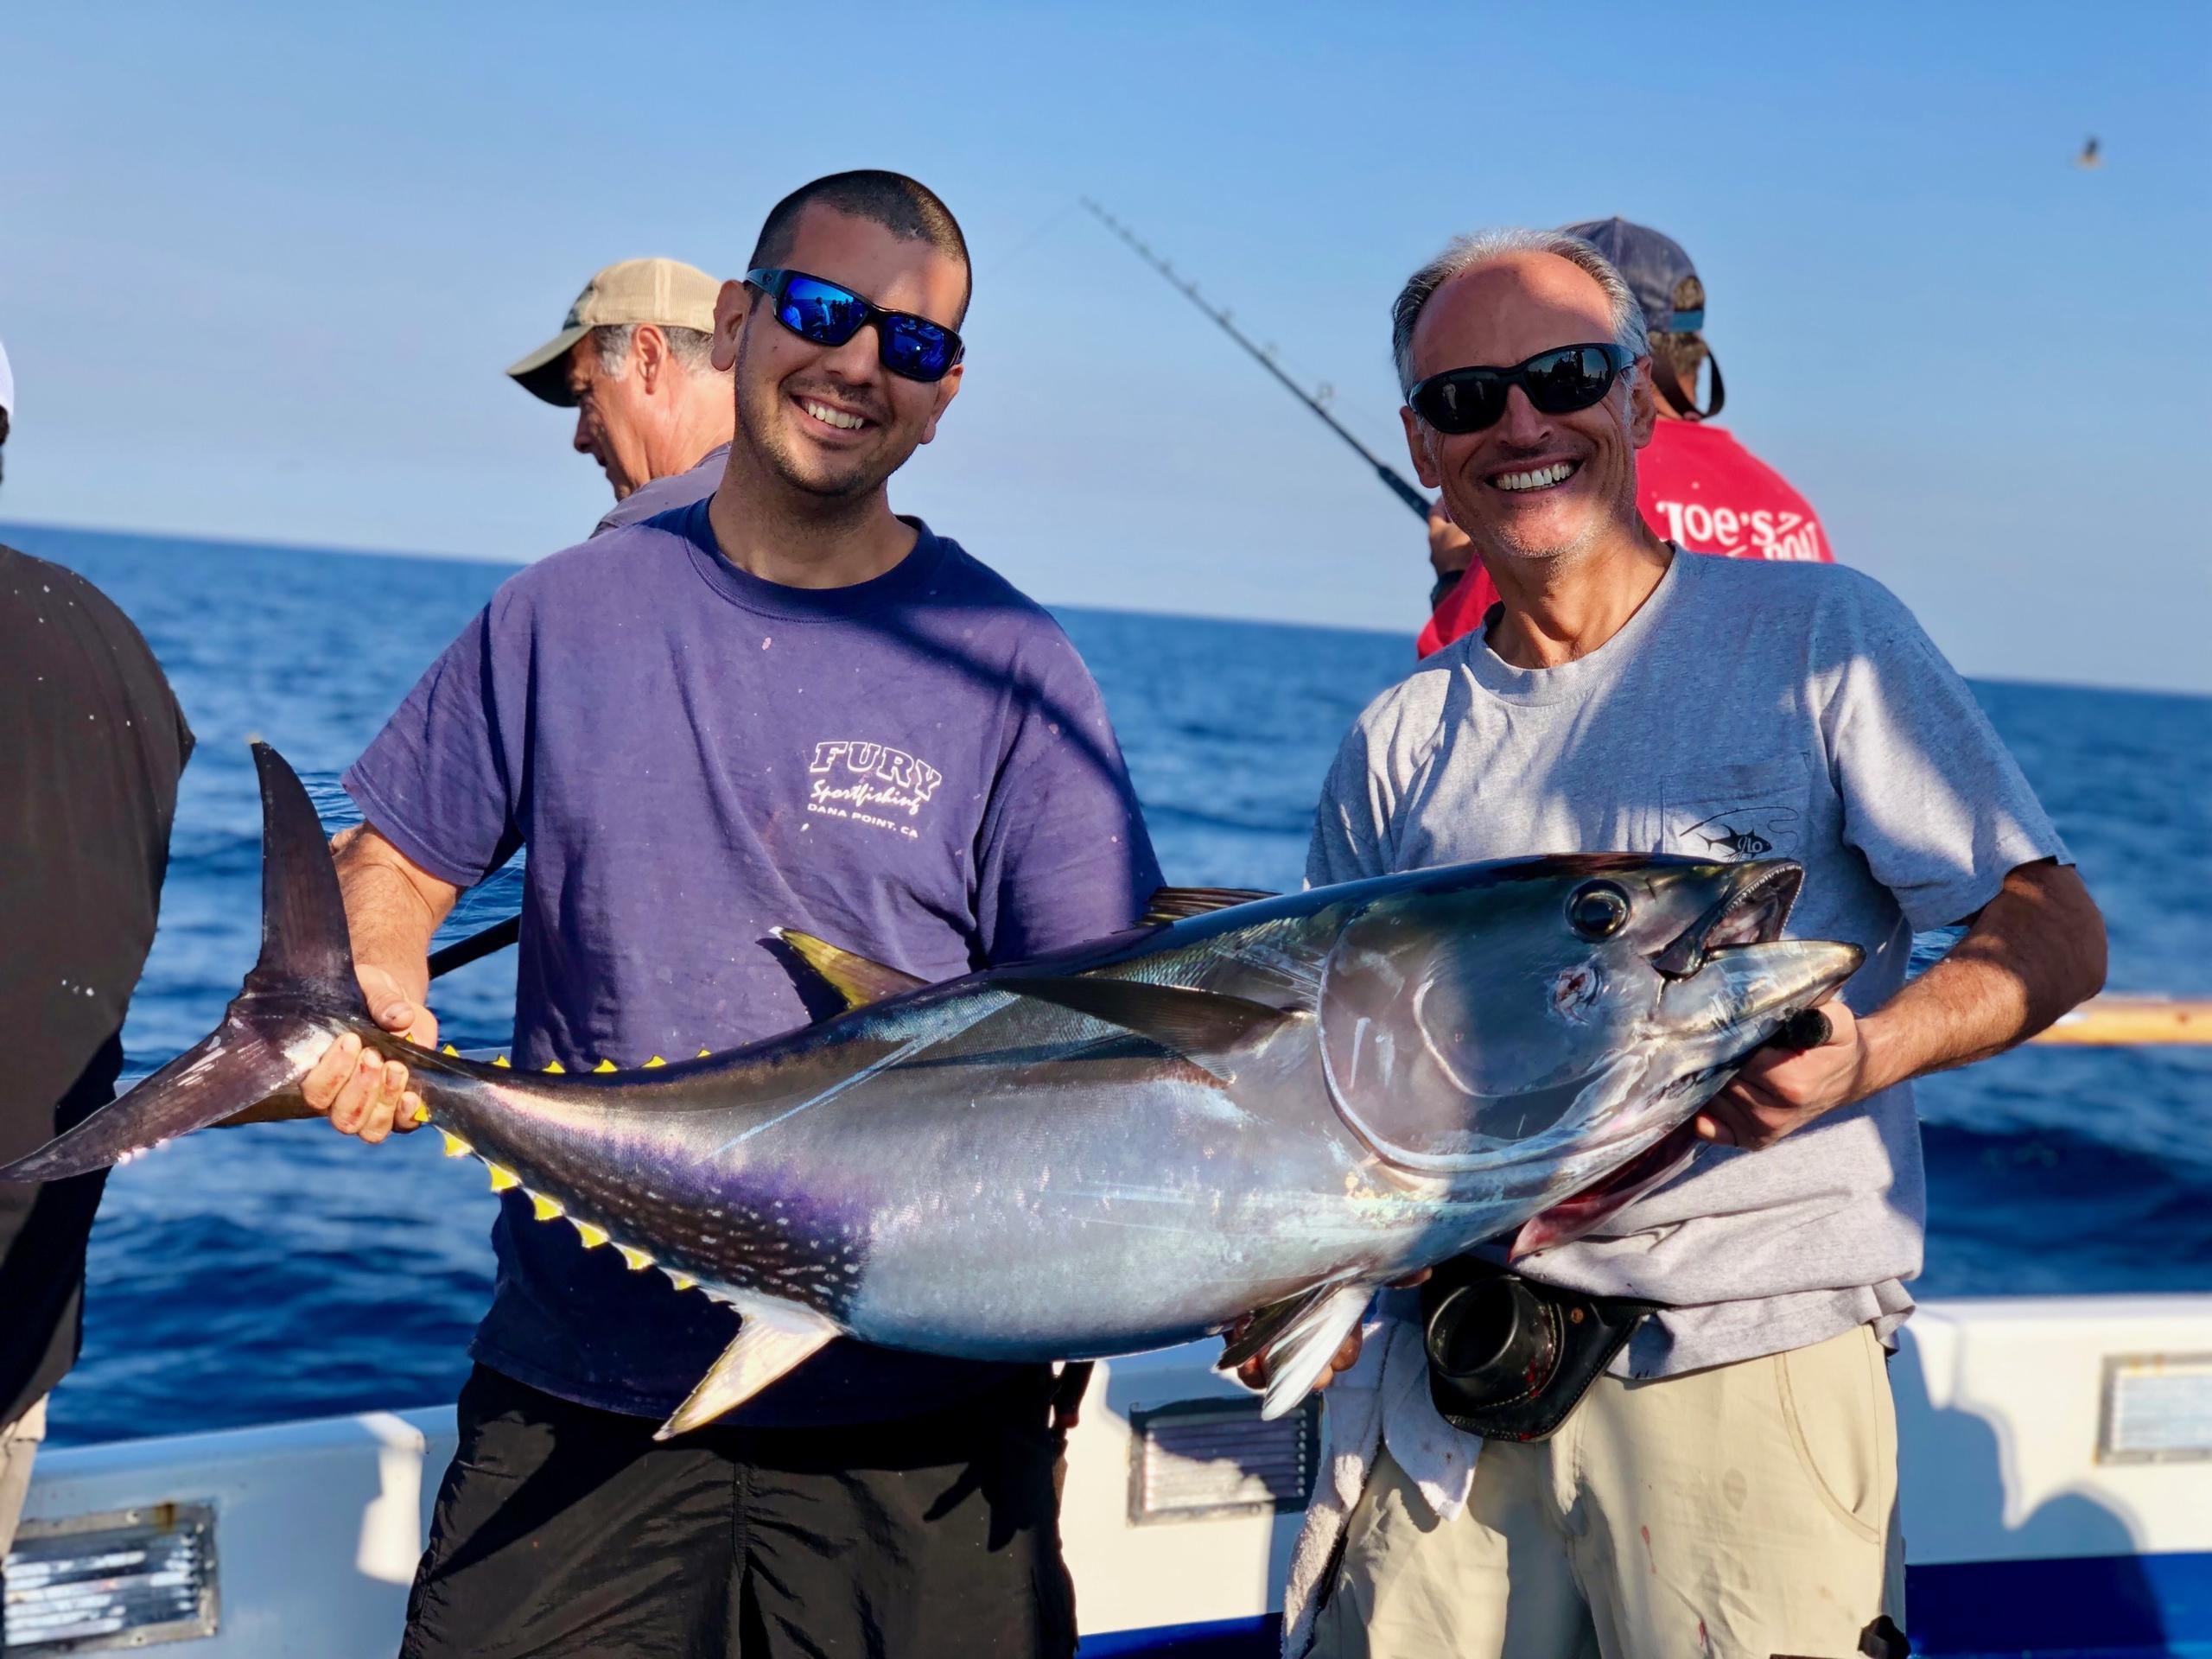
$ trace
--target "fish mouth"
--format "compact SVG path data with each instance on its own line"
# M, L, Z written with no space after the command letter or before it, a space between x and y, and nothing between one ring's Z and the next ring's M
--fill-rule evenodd
M1723 867L1721 891L1688 927L1649 961L1661 977L1660 1004L1662 1023L1692 1062L1683 1078L1727 1077L1797 1013L1827 1001L1862 965L1865 952L1854 944L1836 941L1783 938L1783 928L1803 883L1803 867L1791 860L1770 860Z
M1550 1207L1523 1224L1508 1248L1512 1260L1578 1239L1685 1171L1703 1142L1695 1132L1694 1115L1759 1047L1772 1040L1792 1014L1827 1001L1860 967L1865 952L1850 943L1781 938L1781 931L1802 883L1802 868L1788 860L1730 868L1725 889L1690 927L1651 960L1667 981L1663 1001L1681 1004L1680 1039L1704 1052L1665 1093L1674 1123L1647 1147L1601 1180Z
M1791 860L1767 860L1727 867L1721 893L1683 932L1650 959L1655 969L1671 981L1694 977L1715 953L1728 948L1777 942L1803 882L1803 867Z

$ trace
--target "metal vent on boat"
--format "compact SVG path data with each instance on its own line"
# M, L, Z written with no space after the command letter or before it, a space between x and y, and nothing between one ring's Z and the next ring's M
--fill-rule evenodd
M4 1635L0 1643L8 1656L54 1655L144 1647L212 1636L219 1626L213 1509L207 1504L166 1504L22 1523L4 1567Z
M2104 1361L2103 1397L2097 1459L2100 1463L2165 1462L2212 1459L2212 1352L2175 1355L2107 1356Z
M1319 1455L1319 1400L1309 1397L1295 1412L1271 1422L1261 1421L1259 1401L1189 1401L1130 1413L1132 1452L1129 1513L1133 1523L1146 1524L1236 1513L1304 1509L1312 1486Z

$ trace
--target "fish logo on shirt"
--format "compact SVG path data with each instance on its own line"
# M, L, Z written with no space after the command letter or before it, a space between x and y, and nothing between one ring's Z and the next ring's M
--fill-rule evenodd
M1690 825L1678 832L1678 839L1735 860L1760 857L1775 850L1779 839L1787 838L1794 843L1797 812L1789 808L1767 806L1729 809Z
M806 810L816 815L844 818L895 831L908 839L919 838L913 824L944 779L941 771L907 752L888 745L855 740L818 741L809 769L810 781Z
M1712 833L1702 824L1692 830L1707 847L1726 849L1733 858L1759 855L1771 850L1772 843L1752 831L1735 830L1725 823L1713 825L1719 833Z

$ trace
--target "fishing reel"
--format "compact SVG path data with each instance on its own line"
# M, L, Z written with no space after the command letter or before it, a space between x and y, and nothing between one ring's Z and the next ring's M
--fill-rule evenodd
M1519 1441L1541 1440L1552 1433L1657 1304L1632 1299L1592 1296L1540 1283L1492 1263L1465 1255L1441 1265L1422 1287L1422 1323L1432 1402L1449 1423L1484 1438Z
M1524 1441L1550 1434L1625 1344L1641 1321L1660 1304L1634 1299L1589 1295L1529 1280L1502 1266L1464 1255L1440 1265L1422 1287L1422 1325L1432 1400L1441 1415L1458 1428L1488 1438ZM1821 1046L1833 1036L1833 1020L1824 1010L1815 1007L1795 1013L1769 1044L1789 1051Z

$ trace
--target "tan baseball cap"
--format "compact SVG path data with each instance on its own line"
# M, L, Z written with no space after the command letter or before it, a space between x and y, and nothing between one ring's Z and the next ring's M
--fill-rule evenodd
M550 341L509 367L505 372L539 399L557 406L572 407L575 401L568 385L566 356L574 346L595 327L645 323L711 334L720 282L693 265L664 257L622 261L602 269L588 282L564 318L562 328Z

